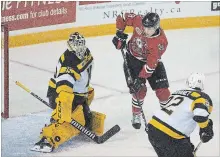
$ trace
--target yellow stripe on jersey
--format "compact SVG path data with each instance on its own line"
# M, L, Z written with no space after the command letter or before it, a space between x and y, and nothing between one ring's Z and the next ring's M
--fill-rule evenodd
M84 60L79 64L77 66L78 69L80 70L84 68L85 65L86 67L88 62L89 63L92 59L92 55L90 54L87 56L85 56Z
M198 123L198 124L200 128L204 128L207 127L209 120L208 118L208 120L202 123Z
M190 94L191 96L196 98L202 96L200 94L196 92L193 92Z
M62 64L64 62L65 58L64 54L62 54L60 58L61 58Z
M204 98L200 98L198 99L197 99L194 101L193 102L191 105L191 111L193 111L195 107L196 104L204 104L205 105L206 100Z
M157 121L158 120L152 119L149 123L158 129L170 136L176 139L182 139L186 137L175 132L169 128Z
M207 103L205 98L198 98L200 99L196 99L191 105L191 110L193 111L196 106L196 104L204 104L204 106L206 106L208 110L209 113L211 113L213 109L213 108L212 104L206 105Z
M69 93L73 93L73 88L72 88L67 85L61 85L57 87L56 92L59 93L62 91L68 92Z
M56 88L56 84L50 79L49 84L50 87L55 88Z
M80 74L76 72L76 71L71 68L67 67L61 67L59 73L60 74L66 73L67 74L73 74L75 80L79 80L81 76L80 75Z
M211 113L213 109L213 106L210 105L208 109L208 112Z

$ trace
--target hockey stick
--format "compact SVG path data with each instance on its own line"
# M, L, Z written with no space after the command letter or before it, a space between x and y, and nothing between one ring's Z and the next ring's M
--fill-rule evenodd
M203 142L201 140L197 145L193 152L194 157L196 157L196 153L199 148Z
M89 130L73 119L72 120L70 123L70 124L84 134L95 142L99 144L103 143L113 136L114 135L120 131L120 127L117 125L114 126L101 136L96 135L96 134ZM46 105L51 108L48 102L47 102L41 98L36 94L34 93L29 89L19 82L17 81L16 80L15 84L22 88L36 98Z
M131 84L133 84L133 78L131 77L131 73L128 67L128 65L125 53L123 49L121 49L122 55L124 60L126 71L127 69L128 77L128 82ZM147 128L147 123L144 112L143 111L142 105L141 105L136 93L134 93L134 94L137 99L138 105L139 105L141 110L141 114L145 124L145 129L147 132L148 128L147 130L148 126Z
M51 108L51 107L48 102L44 101L44 100L34 93L29 89L19 82L18 81L14 81L16 82L14 83L23 89L37 99L46 105Z

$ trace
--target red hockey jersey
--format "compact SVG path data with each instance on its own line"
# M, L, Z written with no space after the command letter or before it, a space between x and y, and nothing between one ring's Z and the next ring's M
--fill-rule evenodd
M147 62L146 63L141 71L139 75L139 77L146 78L150 77L154 71L156 67L158 62L165 51L167 47L168 43L166 36L163 30L160 28L158 34L151 37L146 37L144 31L144 27L142 24L142 17L144 16L133 14L135 13L125 13L123 18L119 15L116 20L116 25L117 29L122 30L124 30L126 26L130 26L134 27L132 36L128 43L128 48L131 54L138 59L142 61Z

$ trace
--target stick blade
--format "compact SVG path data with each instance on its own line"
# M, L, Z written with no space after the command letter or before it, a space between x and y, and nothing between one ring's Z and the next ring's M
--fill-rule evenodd
M101 136L100 135L97 139L97 143L99 144L103 143L113 136L120 131L120 129L119 125L116 125L114 126Z

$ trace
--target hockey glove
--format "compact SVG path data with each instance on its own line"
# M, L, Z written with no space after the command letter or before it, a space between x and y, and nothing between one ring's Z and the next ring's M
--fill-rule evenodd
M139 91L143 85L144 85L142 80L140 78L136 78L133 83L134 84L130 84L129 86L130 90L130 94L136 93L139 92Z
M203 128L200 128L199 135L200 135L200 139L201 139L203 143L205 143L212 139L214 135L213 128L213 123L211 119L209 119L209 123L208 123L207 127Z
M128 37L128 34L126 34L121 31L117 31L116 33L116 37L115 35L112 41L116 48L117 49L123 49L126 45L126 41Z

